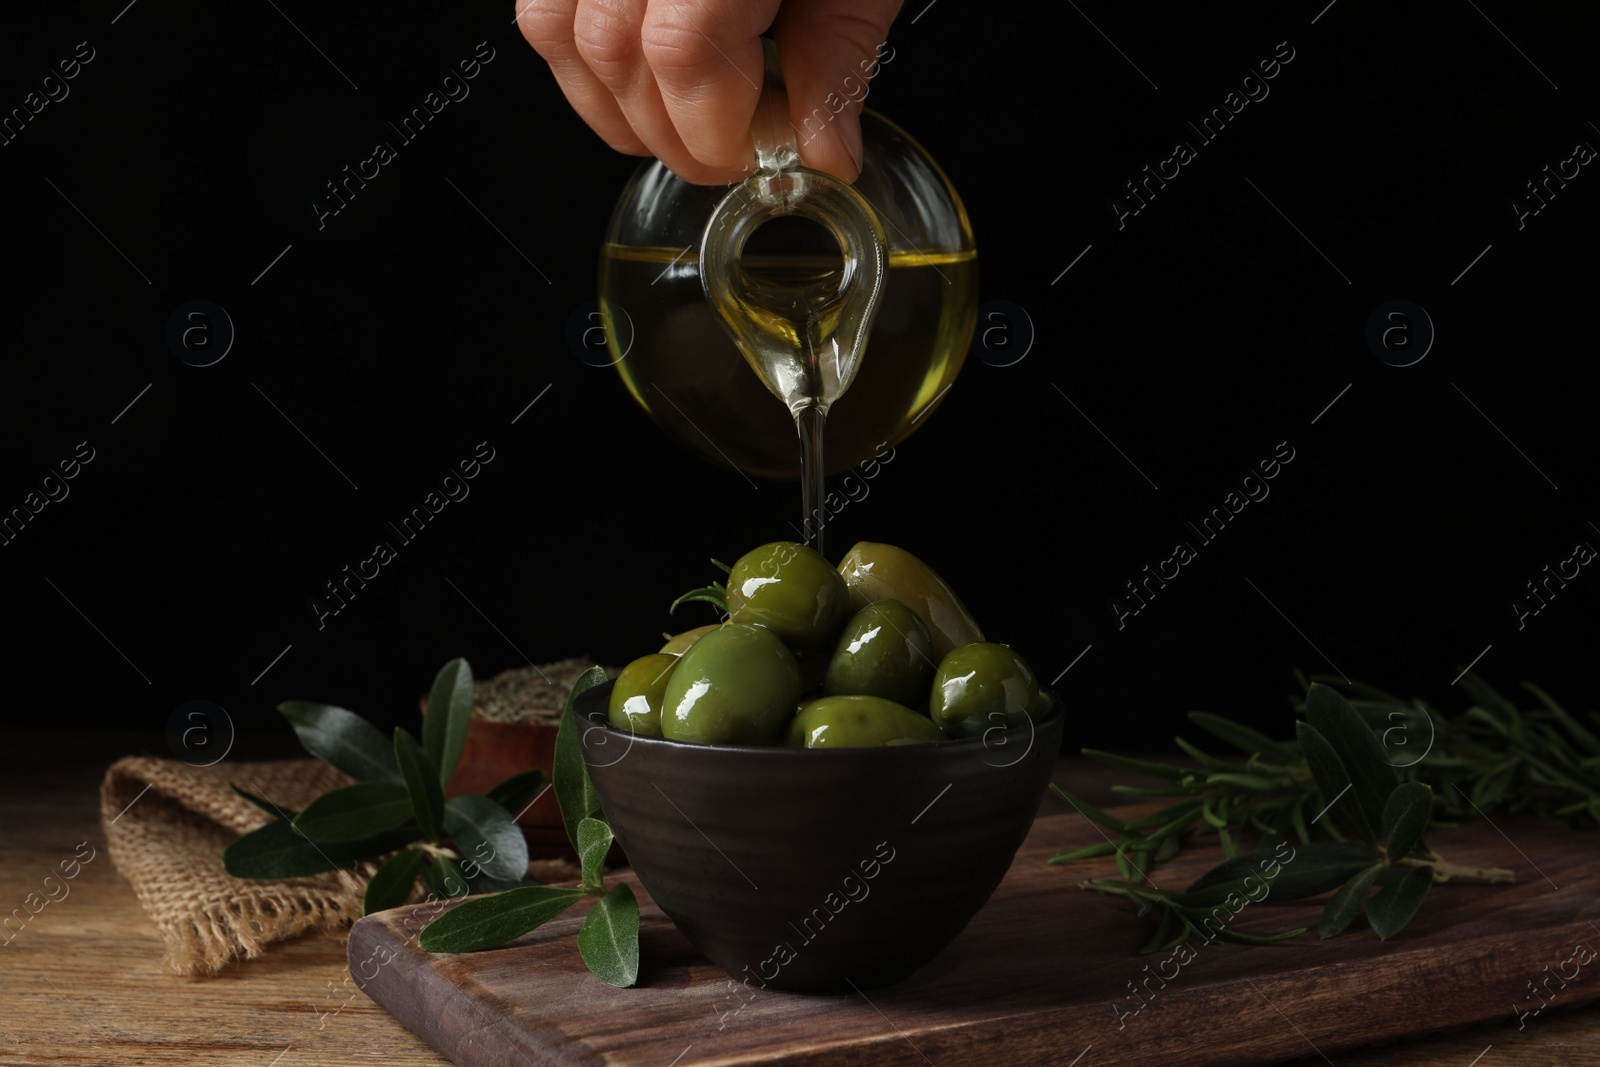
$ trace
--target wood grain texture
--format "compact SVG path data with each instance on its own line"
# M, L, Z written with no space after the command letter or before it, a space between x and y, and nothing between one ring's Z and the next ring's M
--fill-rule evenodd
M510 946L480 953L435 957L417 950L405 927L423 925L406 908L361 920L351 932L350 961L366 992L462 1067L533 1063L616 1064L728 1064L779 1061L792 1064L1063 1064L1173 1063L1242 1066L1340 1054L1358 1046L1486 1022L1500 1024L1487 1043L1521 1037L1511 1006L1581 941L1599 947L1600 840L1525 821L1478 822L1433 836L1432 845L1455 862L1511 867L1519 877L1515 886L1438 886L1407 932L1387 944L1365 929L1325 942L1313 934L1276 949L1195 942L1195 956L1167 982L1159 977L1161 955L1135 956L1150 930L1117 900L1073 888L1079 878L1110 873L1104 860L1049 867L1049 856L1099 839L1084 818L1065 815L1040 818L997 894L949 950L907 982L863 995L798 996L742 987L697 954L653 904L642 906L644 970L637 990L613 990L586 973L571 938L584 917L581 907ZM1230 925L1248 933L1315 925L1320 905L1269 901L1247 907ZM1558 993L1549 1013L1600 998L1599 960ZM1179 889L1216 860L1202 850L1157 869L1158 884Z
M99 777L114 758L131 753L168 754L160 737L9 731L0 749L0 910L8 914L41 888L42 877L85 840L100 851L70 883L70 895L46 906L0 949L0 1065L156 1064L255 1067L345 1067L361 1063L438 1067L448 1061L357 990L346 969L346 943L340 936L316 935L273 947L264 958L236 966L215 979L188 979L165 971L160 939L104 852L97 819ZM1558 1067L1600 1064L1600 1010L1563 1011L1593 978L1587 973L1520 1033L1511 1020L1511 1001L1547 962L1532 944L1513 953L1527 964L1504 989L1504 1008L1491 1024L1332 1056L1339 1067L1467 1067L1482 1053L1476 1067ZM657 918L644 948L661 962L645 979L682 1003L651 1015L664 1024L694 1031L693 1045L679 1063L716 1061L719 1049L730 1050L728 1063L747 1062L770 1018L754 1016L755 1003L718 1028L719 1014L736 1006L723 988L690 989L693 957L670 958L676 934L662 935ZM1039 913L1087 902L1127 933L1121 950L1130 954L1138 945L1136 921L1113 903L1053 886L1034 900ZM1071 759L1058 768L1058 776L1095 803L1109 800L1101 767ZM299 751L291 739L242 737L233 755L246 758L287 758ZM893 1022L878 1020L877 1049L897 1042L902 1008L872 994ZM581 975L550 1011L581 1016L583 996L595 991ZM1176 1026L1162 1019L1173 1003L1158 1001L1127 1026ZM608 1024L624 1038L647 1023L623 1009ZM961 1061L929 1050L942 1047L926 1034L913 1037L938 1067ZM1066 1048L1074 1034L1064 1030L1052 1035L1064 1066L1084 1047ZM1076 1067L1111 1061L1112 1046L1100 1041ZM1303 1044L1290 1052L1299 1067L1328 1063ZM1126 954L1113 980L1126 981L1146 962ZM1369 1012L1411 1011L1410 999L1399 1007L1368 997L1362 1002ZM996 1067L1009 1061L1002 1042L984 1058ZM1165 1065L1191 1062L1180 1053L1144 1062ZM1496 862L1522 864L1503 841ZM691 1043L687 1041L654 1062L665 1067ZM1041 937L1029 949L1042 955L1057 951ZM577 960L570 938L552 950ZM1270 954L1317 948L1308 940ZM812 1025L831 1036L834 1030L825 1017ZM1438 993L1421 987L1410 992L1418 999ZM1257 981L1280 1007L1276 989ZM1109 1007L1098 1008L1115 1028Z
M0 1065L220 1065L224 1067L350 1067L353 1063L376 1062L397 1067L441 1067L447 1062L359 992L346 973L343 937L315 935L273 946L265 956L208 979L177 976L166 968L161 938L108 856L99 823L99 783L107 765L120 755L141 751L168 756L163 739L109 745L90 735L57 734L21 738L12 733L0 745L0 912L9 914L42 888L43 879L86 840L97 852L66 885L68 892L30 917L25 927L0 936ZM251 754L276 758L295 755L293 746L265 745Z

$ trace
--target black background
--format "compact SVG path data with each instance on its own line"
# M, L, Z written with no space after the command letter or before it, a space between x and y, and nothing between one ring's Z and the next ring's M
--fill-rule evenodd
M1599 580L1586 568L1520 630L1510 600L1581 540L1600 545L1593 485L1594 246L1600 179L1588 165L1519 230L1511 200L1582 140L1597 146L1592 17L1492 5L1254 4L1207 11L1096 3L1061 10L943 0L903 11L869 103L919 137L961 190L979 240L983 297L1024 307L1037 333L1025 359L1005 368L970 358L953 391L829 532L834 553L861 538L905 545L946 575L993 638L1015 644L1074 709L1070 745L1163 748L1192 707L1227 713L1287 737L1293 669L1343 673L1459 712L1466 698L1451 682L1468 662L1502 689L1531 678L1578 708L1594 706L1590 667ZM184 700L215 701L241 730L284 729L271 708L288 697L343 703L383 724L408 722L439 664L465 654L479 675L581 653L619 665L701 617L668 617L671 597L710 576L705 561L789 535L799 492L707 464L665 439L609 371L580 363L565 341L569 316L595 293L596 246L634 160L614 155L581 124L513 25L511 3L175 5L168 0L113 1L12 11L0 36L0 108L11 109L84 40L95 57L0 155L6 276L0 508L18 507L46 469L87 440L96 458L0 552L7 614L8 723L159 731ZM482 439L496 458L397 560L320 630L309 601ZM1281 440L1296 456L1255 503L1121 629L1110 602ZM1295 58L1195 161L1120 230L1108 201L1284 40ZM310 201L484 40L495 52L472 87L320 230ZM1438 338L1420 364L1390 367L1366 345L1367 316L1394 298L1425 307ZM165 343L168 316L194 298L225 307L238 335L224 361L187 366Z

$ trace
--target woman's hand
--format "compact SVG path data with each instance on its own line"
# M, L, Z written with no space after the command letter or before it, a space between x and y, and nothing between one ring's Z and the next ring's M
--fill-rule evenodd
M771 26L787 88L792 121L803 164L851 181L858 177L862 152L859 113L869 79L877 71L889 27L901 0L619 0L518 0L518 23L526 39L549 63L568 100L586 122L614 149L630 155L653 155L687 182L721 185L747 175L755 162L750 128L764 78L761 34Z

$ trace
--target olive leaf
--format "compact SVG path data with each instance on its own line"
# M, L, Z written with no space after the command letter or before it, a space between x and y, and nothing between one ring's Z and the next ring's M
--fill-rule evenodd
M539 880L529 877L513 880L492 878L484 874L481 870L467 879L468 888L471 895L494 894L517 888L544 885Z
M423 950L431 952L461 952L492 948L521 936L545 923L585 896L583 890L554 888L541 886L512 889L491 897L466 901L430 922L421 932L418 943Z
M379 730L362 717L341 707L303 701L288 701L278 705L277 710L289 721L302 745L310 755L321 759L359 781L383 781L400 783L401 774L394 760L392 747Z
M569 840L575 850L580 848L578 828L583 819L601 816L600 799L589 777L582 750L582 737L585 727L577 718L574 708L578 697L584 692L607 681L605 671L597 666L588 669L575 682L568 698L555 741L553 764L553 786Z
M1367 897L1374 880L1386 868L1381 864L1375 864L1357 873L1334 893L1325 908L1318 926L1319 937L1323 939L1331 938L1345 931L1353 921L1367 907Z
M585 818L579 823L578 834L583 886L587 889L598 889L603 887L603 876L604 862L613 840L613 833L608 824L599 819Z
M1261 849L1239 855L1220 864L1192 883L1185 892L1194 893L1212 886L1254 874L1265 877L1275 865L1280 870L1272 880L1272 894L1285 899L1296 899L1319 894L1342 884L1352 875L1381 860L1379 853L1373 847L1357 842L1319 842L1294 849L1288 859L1275 849Z
M1326 804L1319 817L1327 817L1335 806L1346 800L1354 790L1353 780L1337 750L1315 727L1308 723L1296 723L1296 733L1308 766L1324 795ZM1369 821L1364 807L1352 800L1342 808L1336 818L1347 819L1364 841L1375 843L1378 837L1376 824Z
M1382 824L1385 846L1390 862L1394 862L1410 854L1422 844L1422 834L1432 818L1432 789L1426 783L1412 782L1397 786L1390 795L1383 811Z
M1384 805L1399 782L1396 772L1377 736L1341 694L1331 687L1315 682L1308 693L1306 701L1307 722L1323 736L1338 754L1346 770L1351 776L1351 794L1366 823L1376 830L1382 823Z
M278 805L264 798L255 795L230 782L230 789L238 796L260 809L278 818L291 819L298 813L294 810L282 808Z
M375 858L406 844L415 838L414 830L402 828L352 841L321 843L313 842L284 818L268 823L235 839L222 852L225 872L234 877L256 879L277 879L303 877L340 869L360 861Z
M363 915L402 906L410 899L418 877L429 858L428 854L417 849L409 849L396 853L376 870L368 883L363 899Z
M423 747L436 766L440 784L446 786L455 771L465 740L472 709L473 691L473 675L466 660L458 657L441 668L433 682L423 719Z
M639 968L639 911L636 898L630 886L620 882L598 899L581 927L577 937L580 954L592 973L606 984L623 988L633 986L637 980Z
M509 777L492 788L485 796L499 804L515 819L525 812L542 790L547 780L545 773L538 769L532 769Z
M1413 917L1433 884L1433 871L1431 867L1424 866L1410 869L1396 881L1384 887L1367 903L1366 914L1374 932L1383 940L1388 940L1401 930Z
M293 826L311 840L320 843L358 840L376 833L397 828L410 820L413 812L411 800L405 786L396 782L360 782L319 795L295 816Z
M467 863L474 864L491 878L510 880L521 879L527 874L529 856L526 839L507 811L497 803L481 796L461 794L444 802L444 825Z
M436 853L431 856L429 863L425 865L422 871L422 878L430 893L437 899L452 899L465 895L469 890L468 881L454 862L445 856Z
M438 841L442 835L441 827L444 813L444 800L438 774L432 759L404 728L396 727L394 735L394 755L403 775L412 811L425 836L431 841Z

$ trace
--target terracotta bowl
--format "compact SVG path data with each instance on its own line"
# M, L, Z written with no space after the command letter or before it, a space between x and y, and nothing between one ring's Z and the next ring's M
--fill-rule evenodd
M904 979L944 950L985 903L1004 875L1036 816L1061 743L1064 712L1052 695L1040 720L979 739L877 748L822 750L693 744L636 737L606 723L610 683L586 691L577 701L587 765L609 822L644 887L689 940L711 960L751 987L816 992L880 987Z

